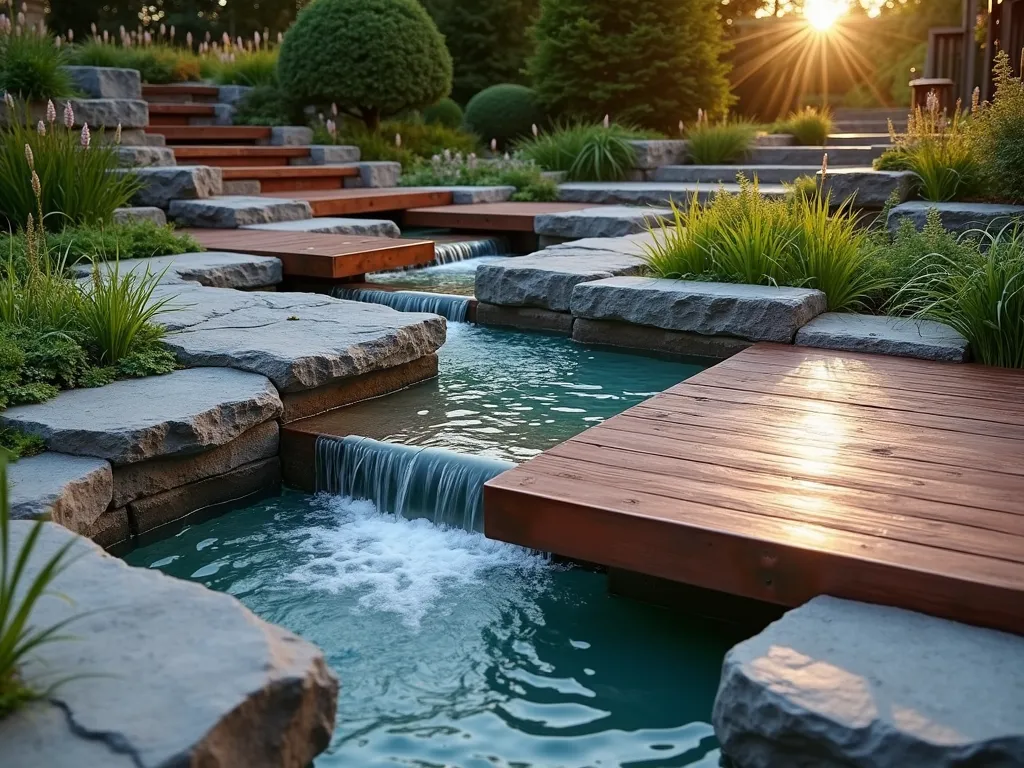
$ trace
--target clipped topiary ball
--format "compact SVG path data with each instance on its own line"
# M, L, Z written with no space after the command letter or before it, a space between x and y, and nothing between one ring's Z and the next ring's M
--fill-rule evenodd
M371 129L375 129L382 118L434 104L450 92L452 79L452 60L437 27L417 0L314 0L298 17L286 34L280 48L278 71L281 89L298 103L324 109L335 103L341 111L359 116Z
M499 146L504 147L510 142L530 135L534 124L541 126L546 118L533 90L525 86L512 84L500 84L489 87L478 93L467 104L464 119L465 127L474 132L487 144L495 138Z
M446 97L437 103L423 110L422 115L424 123L440 125L449 128L458 129L463 123L463 110L454 100Z

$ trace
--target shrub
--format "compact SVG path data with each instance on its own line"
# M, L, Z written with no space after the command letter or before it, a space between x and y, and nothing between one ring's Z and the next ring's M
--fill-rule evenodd
M607 113L616 119L669 133L675 132L679 119L686 119L702 108L716 115L724 114L732 100L726 75L729 67L720 60L726 48L717 16L718 0L541 0L539 17L535 27L536 51L527 66L541 102L551 114L599 121Z
M381 160L401 162L404 169L412 169L418 161L428 159L447 150L468 154L478 149L477 138L470 134L438 125L410 122L388 121L380 125L377 131L371 131L358 121L343 119L332 134L325 123L314 124L314 143L322 143L359 146L362 160L372 161Z
M687 131L688 149L689 156L693 163L703 165L712 165L729 164L739 162L752 146L758 131L758 126L750 121L740 120L713 123L706 119L700 119Z
M876 244L858 224L847 202L835 208L827 196L795 197L785 200L762 197L757 185L739 177L740 193L718 192L709 204L701 206L695 193L687 207L672 206L675 219L654 229L654 242L645 247L647 264L657 277L699 279L756 284L797 286L820 289L827 295L829 311L853 310L861 307L886 284L878 269L879 250Z
M463 122L463 110L455 101L446 97L437 103L423 110L422 117L424 122L428 124L439 125L447 128L456 129L460 128Z
M305 122L304 116L295 114L294 104L282 91L279 86L273 85L256 86L239 100L233 115L233 123L237 125L247 125L270 126L301 124Z
M70 96L73 92L70 76L63 68L67 58L65 52L55 46L53 39L40 33L33 28L14 33L0 31L0 90L8 92L23 100L34 101Z
M403 174L400 182L402 186L448 186L457 185L480 186L511 186L517 188L511 200L533 202L550 202L558 199L557 183L543 177L540 168L530 161L508 157L485 161L480 161L474 153L467 156L447 151L434 156L429 163L421 162L408 173Z
M974 114L976 125L972 127L976 155L983 160L983 171L986 181L986 188L1003 200L1014 202L1024 202L1024 84L1021 79L1012 77L1012 68L1008 55L1003 51L999 51L994 69L995 91L993 102L982 107Z
M622 179L633 166L635 159L635 151L629 140L646 138L648 134L632 126L576 123L558 125L553 131L543 133L519 145L518 149L524 158L531 160L544 170L565 172L570 180L585 181L605 180L612 181Z
M334 103L344 112L360 118L371 130L377 128L381 120L406 110L426 107L446 96L451 91L452 61L437 27L417 0L317 0L303 10L285 36L280 51L278 70L281 86L297 103L325 107Z
M823 146L833 128L833 122L831 112L827 107L819 109L812 107L804 107L803 109L792 114L776 128L776 133L784 133L793 135L797 144L804 146Z
M545 120L543 111L539 106L535 92L525 86L509 84L498 84L490 87L476 94L467 105L464 119L465 127L486 142L496 141L499 148L504 149L508 143L531 134L534 125L541 126Z
M220 85L265 86L274 86L278 84L277 67L278 55L276 50L262 49L248 50L242 49L225 55L213 67L213 80Z
M119 166L116 148L88 135L84 130L81 134L54 121L44 126L44 133L15 117L0 129L0 223L11 232L37 212L37 199L33 189L33 176L37 175L42 191L41 199L45 225L52 230L60 230L69 225L98 224L110 221L115 209L126 205L141 183L134 174L114 172Z

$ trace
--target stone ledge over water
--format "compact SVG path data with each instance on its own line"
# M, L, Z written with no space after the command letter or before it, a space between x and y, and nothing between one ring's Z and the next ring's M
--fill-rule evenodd
M111 466L106 460L83 456L76 456L52 452L46 452L39 455L20 459L10 465L8 472L10 507L12 519L29 519L47 517L78 533L86 533L107 508L112 499L112 479Z
M935 321L849 313L829 312L818 316L798 331L794 342L798 345L844 351L862 352L942 361L963 362L967 357L968 341L953 328Z
M534 222L534 232L538 235L571 239L586 238L610 238L645 232L649 227L656 226L658 222L672 218L672 210L665 208L656 208L632 206L606 206L556 213L536 215Z
M788 613L757 636L735 646L726 656L713 716L716 734L726 755L740 768L849 768L887 768L1024 765L1024 638L903 610L822 596Z
M792 342L797 330L826 309L825 293L810 289L634 277L614 277L590 282L581 282L572 289L571 310L573 316L598 320L611 320L671 330L713 335L725 335L756 341Z
M44 596L33 614L33 621L44 627L74 615L82 616L63 631L73 639L39 647L24 672L28 680L40 679L41 687L67 680L48 695L0 721L0 762L12 768L39 766L52 768L155 768L159 766L245 766L249 768L303 768L330 743L339 684L318 649L290 632L260 620L233 597L163 575L157 570L132 568L80 537L71 550L76 559L52 587L71 601ZM57 525L47 524L27 573L32 578L43 562L74 535ZM13 522L12 533L16 549L31 529L29 523Z

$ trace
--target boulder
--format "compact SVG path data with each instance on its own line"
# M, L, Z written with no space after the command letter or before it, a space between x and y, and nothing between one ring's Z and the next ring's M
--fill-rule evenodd
M121 125L123 131L129 129L145 129L149 123L148 103L140 99L108 98L76 99L69 99L73 111L75 128L79 128L85 124L96 130L103 128L112 135L117 126Z
M313 137L313 133L312 129L304 126L272 126L271 131L270 144L276 146L306 146L312 144Z
M634 168L641 170L652 170L662 166L682 163L686 160L688 143L684 140L632 140L628 142L633 148L635 153Z
M203 252L117 261L117 268L120 274L138 271L161 276L161 282L173 283L192 282L211 287L242 289L256 289L278 284L282 281L282 263L276 258L226 252L207 251ZM72 269L80 276L89 276L93 268L91 264L79 264ZM101 262L101 269L108 270L114 267L112 262Z
M49 402L11 407L0 416L0 423L43 437L48 448L66 453L105 459L117 466L165 456L187 455L225 444L255 426L280 415L283 408L278 393L265 377L237 370L214 367L175 371L167 375L117 381L104 387L63 391Z
M250 86L234 85L223 85L218 87L218 93L217 102L220 104L234 106L254 88Z
M563 212L537 215L534 220L534 231L538 235L571 239L586 238L606 238L617 237L644 232L659 222L673 218L672 210L665 208L654 208L623 206L606 206Z
M345 187L353 186L365 188L388 188L397 186L401 173L401 163L386 161L365 161L358 164L360 174L358 179L350 177L345 179Z
M654 181L694 184L708 184L717 185L726 183L731 184L737 182L737 176L741 174L748 180L756 179L761 184L774 184L791 183L801 176L815 176L820 170L820 164L807 166L797 165L745 165L672 165L659 168L654 175Z
M131 201L134 206L151 206L167 210L173 201L201 199L221 194L223 183L221 169L207 166L173 166L169 167L144 167L131 170L142 182L142 187L136 192Z
M325 165L355 163L360 160L360 150L358 146L340 145L310 145L309 150L309 158L300 163L298 159L292 159L292 164L302 164Z
M708 200L719 189L731 192L739 191L737 184L705 185L664 182L573 182L559 185L559 200L567 202L591 203L597 205L665 206L671 202L681 205L688 205L695 195L702 202ZM786 194L785 188L780 185L761 184L761 192L767 196L781 197Z
M91 98L102 99L119 99L142 100L142 89L140 73L136 70L123 68L84 66L66 66L65 70L69 73L76 89Z
M234 125L234 117L236 112L236 108L233 104L217 103L213 105L214 109L214 113L212 121L214 125L223 126L229 126Z
M183 309L158 316L157 321L178 330L163 341L186 366L227 366L268 376L281 392L294 392L319 387L368 372L397 366L433 353L445 342L445 320L435 315L399 312L381 305L345 301L318 294L243 292L210 288L178 289L180 296L176 303Z
M223 183L222 191L222 195L235 197L239 196L248 197L252 197L259 196L262 191L262 185L260 180L252 179L242 179L238 180L228 180Z
M318 648L288 631L260 620L232 596L167 576L155 569L133 568L103 552L98 546L55 525L46 524L25 575L33 579L45 561L73 537L72 564L54 580L53 591L69 599L43 598L35 607L32 620L42 627L75 617L64 633L72 639L37 647L22 671L25 679L45 689L57 679L64 682L19 711L0 720L0 751L5 766L61 768L156 768L160 766L235 766L303 768L328 745L334 725L338 684ZM17 521L11 526L15 549L24 541L32 524Z
M119 208L114 211L113 218L114 224L129 224L134 223L149 222L159 226L163 226L167 224L166 216L163 210L157 207L145 206L139 206L137 207Z
M303 232L358 235L384 237L399 237L401 233L397 223L386 219L373 219L326 217L318 217L309 219L262 224L246 225L241 229L250 229L282 232Z
M168 213L179 225L191 227L234 228L248 225L307 219L312 218L312 210L308 202L281 198L238 196L222 196L199 200L191 199L185 200L179 199L170 204Z
M10 511L13 519L26 519L46 517L78 533L85 533L106 510L112 499L112 476L110 463L102 459L51 452L46 452L39 455L20 459L9 466L8 475Z
M726 335L754 341L792 342L796 331L827 308L825 293L811 289L635 277L614 277L576 285L572 292L571 311L574 316L591 319L621 321L671 330L713 335Z
M496 305L536 307L567 313L574 287L579 283L607 278L617 275L639 275L644 270L645 264L641 257L604 251L576 250L563 247L556 252L553 247L529 256L499 259L479 266L476 273L475 294L479 301Z
M852 197L854 205L859 208L883 208L894 193L899 203L905 201L912 195L916 182L916 174L906 171L876 171L869 168L840 168L828 171L825 175L823 190L831 193L833 203L838 204ZM820 180L822 175L819 169L816 176Z
M726 655L712 719L723 753L741 768L901 768L908 767L1024 766L1024 638L903 610L821 596L790 612L760 634L737 645Z
M436 188L452 192L452 204L459 205L505 202L509 200L517 189L512 186L448 186Z
M799 345L845 351L862 352L943 361L964 362L968 354L968 341L957 331L942 323L926 320L848 313L829 312L818 316L802 327L796 334L795 343Z
M940 203L924 201L906 202L891 209L887 222L890 230L894 232L898 230L901 220L909 219L919 231L925 226L929 209L937 210L944 229L958 233L974 230L983 230L990 229L996 231L1015 221L1024 220L1024 206L1004 204L949 202Z

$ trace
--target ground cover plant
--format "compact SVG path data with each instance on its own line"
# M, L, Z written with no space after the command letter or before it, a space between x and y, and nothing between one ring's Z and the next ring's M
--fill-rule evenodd
M818 108L807 106L791 115L773 127L773 133L788 134L793 136L797 145L806 146L823 146L833 128L833 121L831 111L827 108Z
M12 94L19 99L30 101L38 101L50 98L62 98L73 95L74 91L69 74L62 68L67 62L66 50L57 47L50 36L34 28L12 27L0 25L0 91Z
M138 259L203 251L202 246L190 235L177 232L169 225L160 225L146 221L94 226L71 226L55 232L51 231L46 232L45 250L48 255L60 255L70 266L82 261L98 260L103 261ZM28 245L28 234L24 230L0 235L0 254L11 256L19 262L27 257Z
M212 66L208 69L209 75L218 85L237 85L253 87L262 86L275 86L278 82L277 68L278 54L277 49L263 48L248 49L242 48L219 54L213 61Z
M467 155L481 149L475 136L466 132L441 125L405 120L391 120L380 124L376 130L370 130L360 121L339 116L335 118L328 116L313 123L314 143L349 145L360 147L361 159L368 161L391 161L400 162L405 170L411 170L418 164L446 151L463 153Z
M701 111L695 124L686 131L689 157L694 164L707 165L733 164L742 160L745 154L752 148L759 129L758 124L742 119L725 119L715 122L709 120L706 113Z
M538 130L536 135L518 144L516 150L522 157L533 162L544 170L565 172L567 179L575 181L614 181L623 179L634 166L636 155L632 140L650 138L657 135L630 125L612 123L606 118L605 123L564 122L547 131Z
M530 161L508 156L489 160L480 160L474 153L467 156L446 150L442 154L434 156L429 163L422 163L402 176L400 184L404 186L514 186L516 190L511 199L524 202L550 202L558 199L558 188L554 181L544 178L539 167Z

